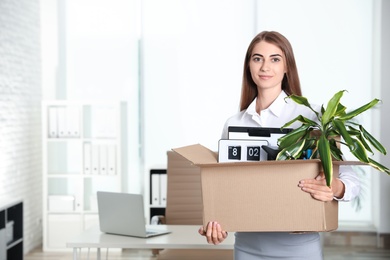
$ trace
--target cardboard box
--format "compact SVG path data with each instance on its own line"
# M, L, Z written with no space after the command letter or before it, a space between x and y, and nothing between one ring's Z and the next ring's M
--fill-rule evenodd
M201 174L203 209L203 224L206 225L210 221L218 221L225 231L292 232L330 231L338 228L338 202L334 200L330 202L323 202L313 199L309 194L304 192L297 186L299 180L313 178L317 176L321 168L321 160L299 160L223 163L217 163L217 154L201 145L197 144L171 150L179 154L184 158L200 168ZM334 166L334 176L337 176L339 165L344 164L361 164L357 162L343 162L335 161Z

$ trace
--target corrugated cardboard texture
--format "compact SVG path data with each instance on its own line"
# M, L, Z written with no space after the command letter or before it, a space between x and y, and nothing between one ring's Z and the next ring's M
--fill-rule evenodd
M216 157L212 160L211 151L200 145L194 145L173 150L189 160L198 165L201 171L203 206L203 225L210 221L218 221L226 231L270 231L291 232L330 231L338 228L338 201L322 202L314 199L308 194L300 190L297 185L300 179L315 178L321 169L320 160L271 161L252 163L217 163ZM338 167L335 166L334 172L338 174ZM202 158L206 158L204 162Z
M190 162L175 152L167 151L168 161L168 166L167 170L168 178L167 203L166 210L166 224L187 224L202 225L203 204L202 199L200 172L200 168L195 166Z
M217 220L226 231L284 231L288 232L303 231L328 231L337 229L338 223L338 201L324 202L313 199L310 195L302 191L297 187L299 180L307 178L316 178L321 166L318 162L301 164L263 165L264 166L254 165L242 166L228 165L224 167L201 167L204 210L204 223Z

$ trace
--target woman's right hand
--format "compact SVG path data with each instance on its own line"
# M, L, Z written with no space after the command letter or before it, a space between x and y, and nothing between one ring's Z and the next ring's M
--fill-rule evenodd
M208 243L216 245L224 241L228 234L226 231L223 231L219 223L215 222L208 222L206 230L205 230L203 226L198 230L199 234L206 237Z

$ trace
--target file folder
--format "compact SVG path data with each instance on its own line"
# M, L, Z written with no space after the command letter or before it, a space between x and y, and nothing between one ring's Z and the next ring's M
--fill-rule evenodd
M91 161L92 145L89 143L85 143L84 146L84 174L88 175L92 173L91 164L92 164Z
M152 174L151 177L151 205L154 206L160 206L160 174Z
M79 137L80 135L80 112L78 107L72 106L68 106L66 109L66 136L69 137Z
M107 173L107 161L108 157L107 152L107 145L100 145L99 150L99 160L100 174L102 175L106 175Z
M61 138L65 138L67 135L66 118L66 108L64 107L58 107L57 109L57 113L58 131L58 137Z
M49 107L48 110L48 137L51 138L57 138L58 136L58 122L57 111L57 107Z
M114 145L108 145L107 160L107 174L111 175L115 175L116 173L116 146Z
M92 174L99 174L100 171L99 166L99 145L95 144L92 144L91 158L92 170Z
M160 205L162 206L166 206L167 198L167 175L165 174L159 174L160 176Z

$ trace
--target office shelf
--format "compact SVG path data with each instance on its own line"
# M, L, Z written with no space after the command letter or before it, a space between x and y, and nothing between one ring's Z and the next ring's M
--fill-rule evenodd
M100 190L118 192L125 190L122 179L125 169L124 157L126 156L126 104L122 102L89 101L50 100L42 102L43 147L43 251L61 251L66 250L66 241L90 227L98 224L96 192Z

